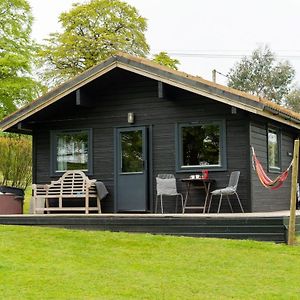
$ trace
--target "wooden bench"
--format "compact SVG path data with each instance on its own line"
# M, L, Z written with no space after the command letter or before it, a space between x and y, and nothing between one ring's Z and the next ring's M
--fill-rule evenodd
M91 180L81 171L67 171L58 181L53 181L49 184L42 185L40 184L32 184L33 194L33 212L34 214L46 212L48 213L58 211L84 211L86 215L91 211L96 211L101 214L101 209L100 200L98 196L96 186L95 184L96 180ZM64 201L71 200L84 200L84 206L74 207L70 207L64 206ZM48 201L52 199L58 200L58 207L50 207ZM90 207L90 202L89 204L91 198L96 199L97 207Z

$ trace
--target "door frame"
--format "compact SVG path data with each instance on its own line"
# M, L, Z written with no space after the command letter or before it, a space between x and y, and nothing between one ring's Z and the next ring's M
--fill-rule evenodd
M123 126L119 126L114 128L114 188L113 207L114 213L118 213L117 200L117 196L118 168L118 161L117 161L119 153L119 146L118 133L120 129L131 129L144 127L148 134L146 135L148 148L147 147L148 165L148 174L147 179L148 190L147 188L148 198L147 208L145 213L149 212L153 212L154 205L153 202L153 156L152 152L153 148L152 143L153 125L125 125Z

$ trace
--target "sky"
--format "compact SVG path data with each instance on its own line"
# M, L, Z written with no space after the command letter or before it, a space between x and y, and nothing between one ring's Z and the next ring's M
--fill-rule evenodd
M212 76L212 70L215 69L222 74L217 74L217 82L223 84L227 82L225 75L240 60L243 55L249 55L254 49L268 45L277 56L277 60L288 60L296 70L296 80L300 86L300 0L253 0L249 1L233 0L150 0L124 0L129 4L137 8L140 14L148 20L148 29L146 33L146 39L151 48L151 55L165 50L173 58L177 58L180 62L179 70L211 80ZM47 37L49 33L60 30L58 19L59 13L69 10L74 2L83 3L85 0L28 0L32 8L35 20L33 26L33 37L40 42Z

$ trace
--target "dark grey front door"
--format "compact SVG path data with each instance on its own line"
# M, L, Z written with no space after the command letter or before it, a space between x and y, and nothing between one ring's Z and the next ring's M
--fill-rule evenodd
M130 128L120 128L116 130L116 150L115 155L116 169L115 167L116 175L116 211L146 211L148 207L148 159L147 150L148 146L147 128L143 127L132 127Z

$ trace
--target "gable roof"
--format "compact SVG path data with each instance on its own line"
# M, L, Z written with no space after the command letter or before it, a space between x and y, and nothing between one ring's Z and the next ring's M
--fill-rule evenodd
M3 119L0 123L0 128L4 131L8 129L69 94L77 90L88 83L116 68L120 68L185 90L241 109L279 122L295 128L300 129L300 114L292 111L265 99L251 95L247 93L206 80L202 78L168 68L160 65L148 59L138 57L122 53L118 53L113 56L64 83Z

